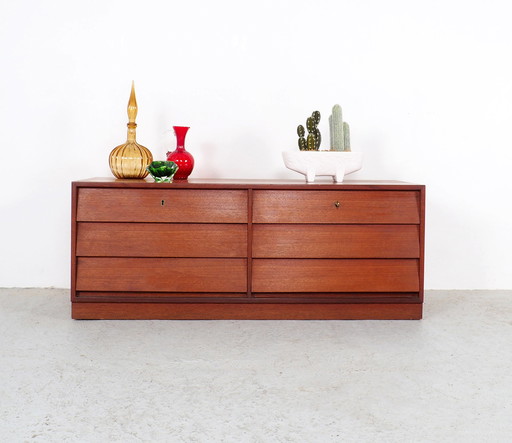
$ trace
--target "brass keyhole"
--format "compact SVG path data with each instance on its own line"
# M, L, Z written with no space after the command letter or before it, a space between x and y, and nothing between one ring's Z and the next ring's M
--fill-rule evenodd
M164 200L161 200L161 206L164 206L165 202Z
M340 207L340 202L339 201L335 201L334 204L335 207L338 208Z

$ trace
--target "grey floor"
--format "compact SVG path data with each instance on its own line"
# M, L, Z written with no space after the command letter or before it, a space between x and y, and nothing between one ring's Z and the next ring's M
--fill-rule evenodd
M512 442L512 291L428 291L423 321L71 321L68 291L56 289L0 289L0 442L378 442Z

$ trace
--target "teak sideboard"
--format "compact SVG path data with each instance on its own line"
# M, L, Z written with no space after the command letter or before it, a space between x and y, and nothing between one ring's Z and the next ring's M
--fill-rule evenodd
M418 319L422 318L424 262L425 186L398 182L368 181L347 181L340 184L321 182L307 184L301 181L188 180L164 184L144 180L90 179L72 183L72 255L71 284L72 318L77 319Z

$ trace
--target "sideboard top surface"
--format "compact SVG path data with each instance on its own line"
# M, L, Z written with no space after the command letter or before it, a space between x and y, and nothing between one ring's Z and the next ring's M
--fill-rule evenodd
M319 180L312 183L307 183L303 180L265 179L200 179L176 180L171 183L157 183L150 179L117 179L113 178L93 178L75 181L73 182L73 186L84 187L110 187L133 188L161 188L176 189L199 188L219 188L246 189L250 188L261 189L313 189L317 188L322 189L370 189L375 188L384 189L388 188L391 189L416 190L424 188L424 185L409 183L400 181L386 180L347 180L341 183L335 183L331 180Z

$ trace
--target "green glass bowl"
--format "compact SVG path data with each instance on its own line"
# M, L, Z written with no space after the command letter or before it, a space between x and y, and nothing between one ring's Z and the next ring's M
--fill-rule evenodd
M173 177L176 172L178 168L177 164L172 161L153 161L146 169L154 180L158 183L168 183L172 182Z

